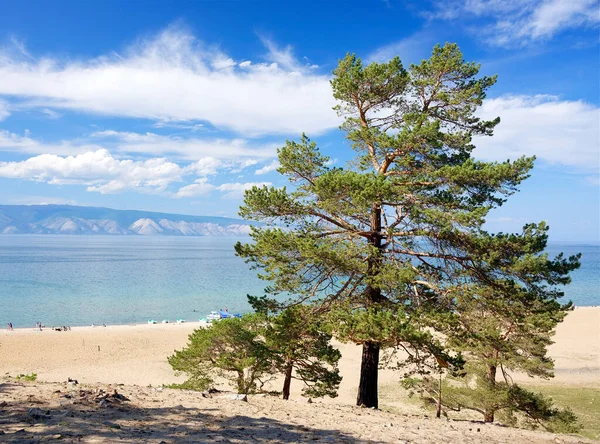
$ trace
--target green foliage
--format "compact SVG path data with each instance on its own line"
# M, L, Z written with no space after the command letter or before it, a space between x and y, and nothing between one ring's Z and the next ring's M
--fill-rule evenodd
M489 234L482 227L490 211L502 205L528 176L535 159L526 157L501 163L477 161L471 157L474 136L491 136L500 119L482 120L476 113L496 77L479 76L479 65L465 61L457 45L448 43L434 47L430 58L406 69L397 57L386 63L363 65L361 59L351 54L340 60L331 83L338 113L345 118L342 128L357 157L346 168L329 168L316 143L303 134L299 142L289 141L279 151L280 173L289 179L290 188L256 187L247 191L239 214L245 218L267 222L267 226L252 229L253 243L235 245L236 253L257 269L260 278L271 282L261 306L274 309L308 301L316 303L336 338L364 345L358 404L377 407L376 384L380 347L411 349L410 363L417 364L431 358L449 360L464 352L465 358L487 355L490 344L502 343L502 361L537 375L548 375L552 364L544 357L551 331L565 309L556 300L563 295L552 286L569 282L568 272L578 266L578 257L549 259L543 252L548 237L545 223L527 224L520 234ZM470 334L467 327L480 311L487 313ZM505 312L515 312L512 321L496 316ZM281 293L297 295L286 303L280 300ZM510 339L500 342L510 324ZM440 337L450 338L443 344Z
M509 425L530 428L542 427L546 430L558 433L574 433L582 430L577 417L570 408L558 408L554 406L551 398L525 388L508 380L491 384L484 371L477 373L470 372L467 376L459 378L451 378L443 380L441 386L436 378L429 376L421 378L405 378L402 382L403 387L408 390L410 395L418 392L425 404L429 406L435 405L439 398L439 390L442 389L442 407L446 415L453 411L470 410L481 414L484 418L490 413L503 423Z
M330 344L331 335L325 332L320 322L316 321L310 307L303 305L288 308L277 314L270 314L262 298L251 298L257 309L257 313L245 315L241 318L229 318L215 322L209 327L196 330L190 335L188 345L168 358L169 363L176 372L185 373L188 378L183 384L175 384L170 387L202 391L214 384L217 377L228 379L239 393L254 393L262 390L264 383L278 373L287 376L284 381L284 398L288 399L291 379L300 379L304 385L302 392L304 396L319 397L326 396L335 397L341 380L337 365L341 356L339 351Z
M337 365L341 355L339 351L331 345L331 335L324 331L322 323L317 320L311 307L304 305L296 305L286 309L277 315L270 317L265 334L265 343L273 355L275 368L283 374L302 381L304 385L302 392L303 396L316 397L336 397L341 379ZM290 379L285 379L284 384L284 400L289 396L289 389Z
M580 431L581 427L577 422L578 418L570 408L560 409L555 407L551 398L547 397L540 393L533 392L525 389L515 384L509 385L507 396L508 399L507 406L510 422L518 424L519 419L518 414L521 414L528 425L535 427L539 425L550 431L560 433L574 433Z
M32 373L30 374L20 374L15 378L18 380L22 380L32 382L37 380L37 375L36 373Z
M214 383L216 377L221 377L229 380L239 393L247 394L255 392L261 388L268 376L272 373L271 356L261 337L264 333L264 322L262 317L258 315L244 315L241 319L235 318L224 319L213 323L211 327L197 329L190 335L188 345L168 358L169 363L175 371L187 374L188 380L180 386L187 389L204 390Z

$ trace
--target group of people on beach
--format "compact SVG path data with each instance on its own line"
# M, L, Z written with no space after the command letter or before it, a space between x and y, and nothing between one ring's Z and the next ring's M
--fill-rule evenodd
M62 325L64 326L60 326L56 327L54 326L53 325L52 330L57 331L70 331L72 327L68 326L66 326ZM42 331L46 326L40 322L36 322L35 325L35 331ZM10 331L14 331L14 328L12 322L7 323L7 330Z

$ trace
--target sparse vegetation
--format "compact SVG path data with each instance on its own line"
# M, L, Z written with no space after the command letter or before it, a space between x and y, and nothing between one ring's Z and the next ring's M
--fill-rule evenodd
M529 385L523 385L528 389L542 394L552 399L553 403L558 407L571 409L576 416L582 427L579 434L595 440L600 440L600 387L589 387L573 385Z
M33 373L29 374L20 374L17 376L16 377L17 380L22 380L32 382L37 380L37 375L36 373Z
M341 378L337 366L341 354L330 343L331 335L324 331L308 306L295 306L276 314L271 314L264 310L238 318L224 319L214 323L211 327L194 331L190 336L188 345L167 359L174 369L187 375L189 379L181 384L174 384L169 387L196 390L205 390L214 384L217 377L228 379L239 393L248 394L263 391L264 384L278 374L285 376L282 391L283 399L289 399L292 379L303 381L302 395L311 397L336 396ZM261 300L255 300L258 307Z

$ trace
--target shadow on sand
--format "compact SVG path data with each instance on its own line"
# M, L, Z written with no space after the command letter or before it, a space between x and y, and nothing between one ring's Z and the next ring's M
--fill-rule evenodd
M228 416L220 415L218 407L201 408L177 406L173 407L145 408L137 406L131 401L104 407L95 404L67 403L50 405L31 396L26 400L0 401L0 442L14 442L25 443L42 441L47 442L154 442L158 443L203 442L276 442L285 443L308 442L358 442L355 437L340 432L293 424L264 417L256 418L242 415ZM9 384L0 384L0 393L5 394L13 389ZM248 403L248 409L253 409L252 405Z

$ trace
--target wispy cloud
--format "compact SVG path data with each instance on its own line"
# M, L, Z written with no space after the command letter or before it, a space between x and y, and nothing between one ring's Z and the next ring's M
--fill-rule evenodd
M237 199L243 197L245 191L250 189L255 186L259 187L266 186L270 186L273 184L270 182L248 182L244 183L229 183L223 184L217 187L218 190L224 192L224 197L232 199Z
M43 196L29 196L10 200L11 203L21 205L78 205L78 202L76 200L57 197Z
M22 48L0 51L0 95L11 96L20 106L48 109L63 109L116 116L152 119L161 122L192 124L207 122L220 129L229 129L245 135L319 133L338 127L339 119L332 108L335 104L331 94L328 75L320 75L296 60L290 47L280 48L271 41L263 39L267 49L267 57L273 63L256 63L250 60L235 60L219 50L209 47L184 30L172 27L151 39L140 41L120 53L112 53L98 58L75 61L64 61L52 56L33 58Z
M461 20L473 18L484 21L478 23L474 31L489 43L496 46L521 46L534 42L551 38L557 34L566 30L583 27L597 27L600 22L600 6L597 0L436 0L433 4L433 9L424 14L431 20Z
M8 117L10 116L9 106L7 102L2 100L0 100L0 121L4 120Z
M210 194L214 191L219 191L223 193L223 197L229 199L239 199L243 197L245 191L250 189L255 186L261 187L264 186L271 186L272 182L258 182L236 183L227 183L216 186L209 183L206 178L196 179L195 183L181 187L175 195L178 198L192 197L205 196Z
M277 149L281 144L271 143L265 144L238 138L228 139L223 138L219 139L186 138L171 135L167 136L149 132L145 133L127 132L108 130L94 132L91 138L107 143L112 143L119 152L134 154L168 155L183 159L195 159L208 156L224 159L246 159L251 158L262 159L274 157Z
M273 160L272 162L255 171L256 176L257 175L263 175L275 170L279 168L280 164L277 160Z
M429 56L434 45L440 40L431 30L421 30L412 35L378 48L374 51L366 56L367 62L386 62L390 60L398 55L405 66L411 63L417 63Z
M0 129L0 151L10 151L27 154L77 155L85 152L107 149L117 153L141 156L167 156L181 160L196 160L208 157L212 157L222 160L236 160L242 163L253 162L273 158L276 154L276 149L282 144L272 143L262 143L240 139L182 137L170 135L160 135L152 132L142 133L107 130L97 131L88 136L84 136L74 139L49 142L34 138L27 132L22 135Z

